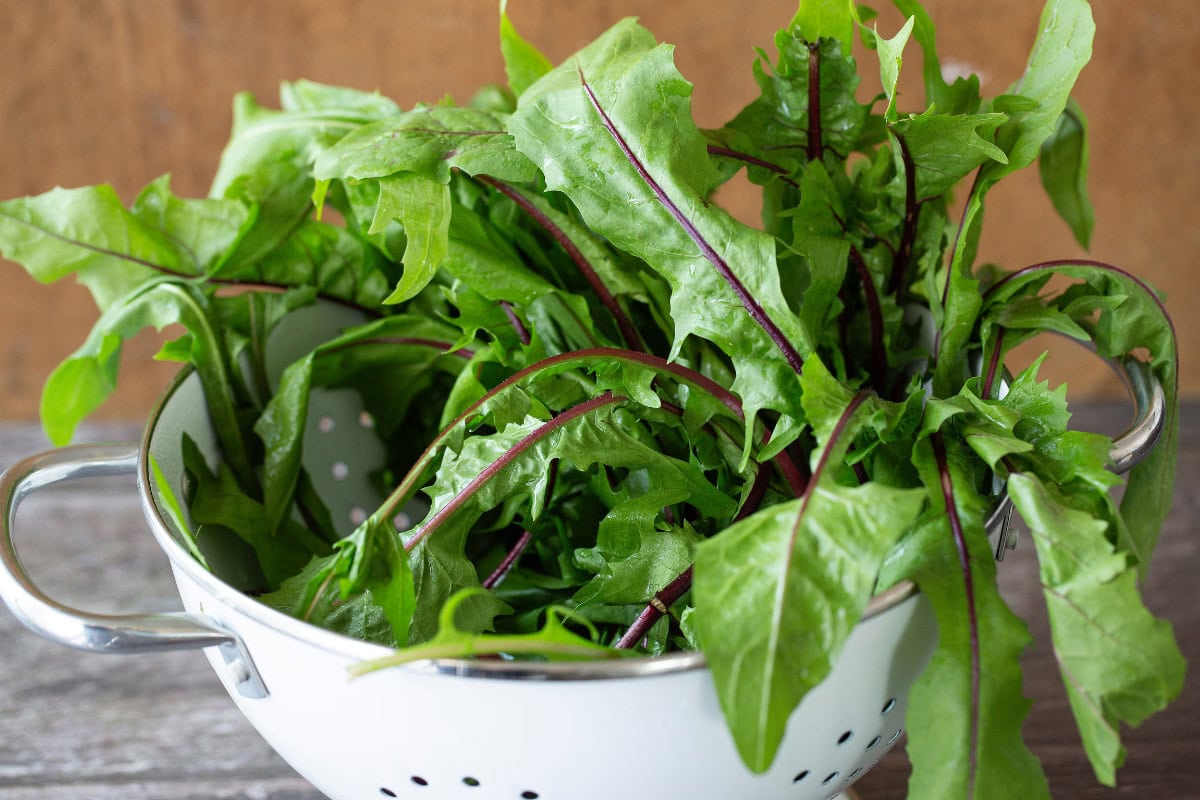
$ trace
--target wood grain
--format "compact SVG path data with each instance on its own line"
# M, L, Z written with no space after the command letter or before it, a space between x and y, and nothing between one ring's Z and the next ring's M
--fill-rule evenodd
M126 200L159 174L172 173L175 190L189 196L204 195L229 130L231 96L245 89L271 105L280 81L301 77L381 91L407 106L448 94L464 102L479 85L504 79L496 41L496 0L384 0L261 2L234 0L61 0L42 3L0 0L0 199L39 193L54 187L111 182ZM1181 342L1200 342L1200 315L1186 313L1200 296L1200 272L1190 268L1200 244L1194 198L1200 194L1200 149L1191 145L1190 101L1200 93L1194 0L1145 0L1135 3L1098 2L1095 55L1076 92L1091 121L1091 188L1098 216L1092 256L1122 265L1162 289L1176 314ZM796 0L662 2L658 0L518 0L510 10L519 28L558 61L624 15L637 15L664 41L678 43L677 64L696 85L694 107L700 125L718 126L754 96L752 46L771 46L772 33L793 15ZM70 283L40 288L17 267L0 265L0 419L34 419L41 384L54 365L78 346L95 316L86 292ZM947 68L979 70L987 93L997 94L1019 76L1036 28L1041 0L977 3L928 0ZM1039 261L1083 254L1045 201L1034 170L1025 170L990 194L981 257L1012 268ZM108 419L142 419L174 370L150 359L159 340L147 335L131 342L117 395L100 413ZM1115 380L1053 343L1052 376L1069 381L1077 399L1118 393ZM1200 394L1200 362L1185 359L1182 376L1185 394ZM742 217L754 217L754 202L736 189L722 195ZM865 98L875 91L873 54L862 53ZM903 91L908 111L921 95L911 67ZM893 11L878 23L885 33L900 25Z
M6 610L0 610L0 800L319 800L320 796L271 751L239 714L198 652L122 657L78 653L49 643L22 629ZM89 481L37 494L23 506L18 523L22 557L41 587L64 602L111 613L178 608L165 559L144 527L130 478ZM1057 800L1116 800L1123 798L1183 800L1200 796L1200 687L1191 679L1174 706L1124 737L1130 754L1114 790L1096 785L1078 742L1050 652L1030 546L1027 542L1008 557L1001 571L1005 596L1030 623L1037 641L1025 661L1026 691L1037 700L1026 726L1026 739L1042 759ZM1145 592L1149 606L1172 623L1185 655L1192 664L1200 662L1200 548L1195 521L1200 513L1200 403L1184 406L1177 494ZM858 784L861 800L904 800L907 763L901 751L894 751ZM47 445L34 426L0 425L0 460L6 465ZM1115 405L1090 405L1075 417L1080 427L1111 432L1120 430L1125 411ZM133 425L90 426L83 431L88 441L136 440L139 430Z

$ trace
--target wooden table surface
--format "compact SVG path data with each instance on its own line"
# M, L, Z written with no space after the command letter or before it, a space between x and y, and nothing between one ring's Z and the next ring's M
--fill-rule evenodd
M121 657L80 653L47 642L22 629L5 609L0 610L0 800L318 800L321 796L270 750L233 706L200 653L189 651ZM131 477L83 482L37 494L23 505L18 526L22 558L42 588L61 601L111 613L178 608L164 556L157 550L140 516ZM1177 704L1124 736L1129 753L1115 790L1096 785L1080 746L1047 642L1031 548L1027 543L1008 557L1001 572L1007 598L1031 624L1037 642L1025 661L1026 692L1037 700L1026 726L1026 739L1042 759L1057 800L1123 798L1178 800L1200 796L1200 693L1192 673ZM1200 661L1200 542L1194 521L1200 513L1200 403L1184 406L1179 475L1173 508L1145 591L1149 606L1172 622L1189 663ZM862 800L904 799L907 764L901 750L895 750L857 786ZM0 465L47 448L36 426L0 426ZM1122 408L1098 405L1080 410L1075 420L1083 427L1111 431L1120 428ZM87 440L136 440L137 427L96 425L85 430Z

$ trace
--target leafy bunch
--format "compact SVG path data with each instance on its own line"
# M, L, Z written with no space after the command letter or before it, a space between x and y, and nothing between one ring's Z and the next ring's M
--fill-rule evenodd
M890 39L869 27L870 13L842 0L808 0L753 65L761 94L719 130L698 129L671 49L634 21L625 19L557 67L519 35L501 5L501 40L509 85L484 89L467 106L446 101L405 110L380 95L301 81L283 85L279 111L238 96L232 133L207 200L175 197L165 176L149 185L127 209L106 185L0 202L0 250L42 282L72 275L91 290L101 314L89 338L48 378L41 414L58 443L113 390L122 343L141 329L183 326L159 356L191 364L200 377L224 460L214 472L194 444L184 441L188 496L177 500L191 552L241 589L310 623L401 648L389 661L495 652L539 658L596 658L702 649L738 748L751 770L769 767L793 708L825 675L874 592L913 579L936 610L941 641L908 706L913 797L1048 797L1045 778L1019 735L1025 711L1018 660L1029 633L1000 597L984 520L1006 494L1031 527L1066 690L1098 778L1110 784L1122 759L1118 725L1139 722L1178 694L1184 668L1168 626L1144 609L1137 589L1169 504L1174 463L1176 355L1171 327L1158 296L1138 278L1101 262L1046 262L1007 273L975 260L986 195L1001 178L1036 161L1055 205L1084 244L1093 224L1086 194L1086 121L1068 94L1090 54L1093 24L1086 0L1049 0L1024 75L1002 96L982 98L977 78L943 79L931 20L916 0L893 0L908 22ZM1038 380L1039 362L1007 379L1003 363L1009 348L1044 331L1069 335L1155 376L1166 392L1170 422L1153 455L1134 470L1118 507L1106 437L1070 429L1064 393ZM388 452L377 510L353 526L333 519L304 466L303 442L313 390L355 388ZM272 329L295 310L320 301L359 308L362 320L273 375L265 357ZM742 170L763 191L762 227L747 226L712 202L713 191ZM902 54L915 40L927 99L918 114L897 108ZM884 94L861 100L856 34L878 67ZM960 219L951 219L952 192L966 186Z

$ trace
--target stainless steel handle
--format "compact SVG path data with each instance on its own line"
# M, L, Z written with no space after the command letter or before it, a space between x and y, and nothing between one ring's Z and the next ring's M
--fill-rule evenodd
M1165 391L1148 365L1135 359L1128 358L1118 362L1112 362L1115 370L1125 383L1133 400L1135 411L1134 418L1127 430L1114 440L1110 453L1114 470L1119 473L1125 473L1145 458L1157 442L1164 428L1167 413Z
M0 519L0 597L23 625L47 639L68 646L93 652L120 653L227 645L236 644L236 637L187 613L160 613L117 615L92 614L59 603L39 590L24 569L14 546L13 529L19 505L31 493L64 481L95 476L136 474L138 451L136 445L81 445L62 448L28 458L15 465L0 476L0 502L3 506L3 515Z
M248 698L265 698L268 693L251 657L238 637L214 624L184 612L113 615L94 614L63 605L41 592L22 566L14 542L15 519L22 499L36 491L64 481L89 477L136 474L139 452L136 445L84 445L61 448L25 459L0 475L0 504L4 509L0 521L0 597L22 624L48 640L84 651L121 654L176 649L218 647L237 691Z
M1164 429L1167 413L1165 392L1149 365L1130 357L1122 359L1114 359L1107 362L1124 382L1134 404L1134 417L1127 429L1114 439L1110 451L1113 471L1119 474L1127 472L1143 460L1155 446ZM1018 531L1010 523L1013 506L1006 495L990 516L987 523L989 531L997 531L995 556L997 561L1003 561L1006 552L1017 547Z

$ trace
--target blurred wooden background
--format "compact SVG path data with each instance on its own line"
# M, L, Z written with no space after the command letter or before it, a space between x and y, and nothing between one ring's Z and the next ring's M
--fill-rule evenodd
M303 0L256 2L245 0L0 0L0 198L44 192L52 187L111 182L127 201L148 181L168 171L179 194L203 196L229 130L231 97L246 89L273 106L279 81L301 78L382 91L406 106L450 94L463 102L482 84L504 79L496 40L498 0ZM1200 94L1200 23L1194 0L1095 0L1096 52L1076 92L1091 121L1091 189L1098 220L1090 255L1132 270L1165 291L1182 344L1184 393L1200 395L1200 374L1189 354L1200 337L1200 274L1195 265L1200 248L1200 150L1193 135L1194 101ZM678 44L677 63L695 86L695 112L700 125L718 126L756 93L749 68L757 45L772 51L772 36L793 14L796 0L679 0L512 0L510 13L521 32L558 62L622 16L637 15L663 40ZM38 286L13 264L0 264L0 419L33 419L42 382L50 369L80 343L95 316L87 293L73 285ZM996 94L1018 77L1038 23L1041 0L976 3L928 0L946 66L980 72L986 94ZM1040 191L1035 170L1027 170L991 193L982 256L1011 268L1050 258L1082 255ZM118 395L101 413L106 418L142 419L175 367L149 362L158 341L147 336L128 347ZM1065 344L1053 375L1070 383L1072 399L1111 395L1122 390L1106 372ZM900 18L881 4L880 32L894 34ZM909 75L920 70L915 44L910 51ZM735 192L729 199L745 215L753 212ZM905 111L920 111L916 91Z

